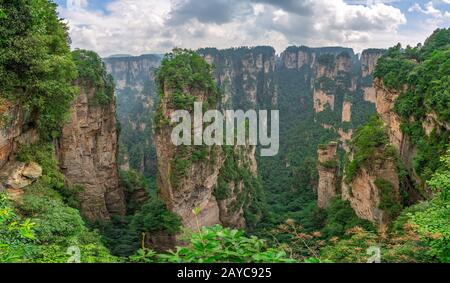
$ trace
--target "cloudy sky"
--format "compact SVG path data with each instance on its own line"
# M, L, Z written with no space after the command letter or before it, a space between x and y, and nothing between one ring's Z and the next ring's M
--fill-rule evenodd
M226 48L240 46L271 45L280 53L289 45L326 46L341 46L352 47L358 52L366 48L382 48L391 46L397 43L415 45L424 40L436 27L450 27L450 0L215 0L56 0L60 14L69 24L73 48L82 48L94 50L104 56L115 54L125 54L164 53L175 47L193 48L208 47Z

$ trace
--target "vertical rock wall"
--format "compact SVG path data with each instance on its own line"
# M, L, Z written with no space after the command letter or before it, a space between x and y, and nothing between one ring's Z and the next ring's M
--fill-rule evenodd
M117 157L118 151L118 142L115 101L102 105L97 105L94 101L95 89L83 90L73 103L69 120L63 127L61 136L57 142L57 153L61 169L64 174L69 185L73 186L80 185L83 189L81 196L81 214L89 220L108 220L113 213L123 215L125 211L124 197L123 192L119 185Z

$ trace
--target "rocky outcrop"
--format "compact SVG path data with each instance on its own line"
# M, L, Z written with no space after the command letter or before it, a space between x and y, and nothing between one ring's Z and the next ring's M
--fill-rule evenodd
M335 106L335 97L334 95L330 95L325 92L322 90L315 90L314 93L313 97L314 101L314 109L316 113L324 112L327 107L327 106L333 110L334 110Z
M164 83L161 87L165 91L161 97L157 115L158 119L156 127L155 138L158 166L158 185L162 197L170 210L178 214L181 218L184 227L194 229L198 226L209 226L217 224L234 227L245 227L244 211L252 197L248 188L250 179L256 178L257 168L254 146L241 146L225 147L220 145L206 146L174 145L171 138L173 128L177 125L170 122L171 114L177 109L173 104L173 95L179 93L171 83L163 77ZM204 103L217 95L211 90L200 89L194 85L189 85L184 88L189 89L187 94L198 102ZM257 62L261 56L256 56L256 61L242 65L247 69L252 64L262 72L266 72L264 61ZM185 105L191 117L191 129L197 129L194 120L194 107ZM213 79L209 72L204 71L195 75L201 76L207 79ZM220 106L208 103L209 109L216 109ZM212 59L203 54L206 61L211 62L217 59ZM247 62L252 61L246 55ZM203 111L199 107L196 111ZM242 174L244 169L247 174Z
M364 167L360 168L357 174L349 185L344 181L342 184L342 199L349 201L351 206L359 217L370 221L378 225L379 228L384 229L385 225L391 220L388 215L382 203L383 194L388 194L387 197L394 202L400 203L399 184L399 178L397 172L397 167L395 159L380 159L373 163L368 167ZM381 188L379 182L383 184L385 183L389 184L389 191L383 193L383 188ZM378 154L384 154L382 149Z
M217 159L213 161L210 155L206 161L192 164L187 170L185 176L174 182L175 168L176 164L172 161L177 157L176 147L172 145L170 138L170 130L166 129L156 135L156 145L158 160L158 171L159 169L158 183L162 197L170 210L176 213L180 216L185 227L192 228L196 228L196 217L193 209L199 209L200 213L198 216L199 225L204 226L210 226L220 223L219 206L213 194L214 188L217 182L220 170L223 163L223 157L219 153Z
M377 79L375 80L376 98L376 110L380 117L383 121L388 132L389 139L391 144L392 144L400 151L404 142L404 136L400 128L401 121L399 116L395 113L394 109L396 100L400 94L399 92L394 90L390 90L386 88L381 80Z
M11 200L17 202L21 202L25 188L34 183L42 174L42 168L34 162L26 164L16 160L15 155L21 146L34 143L40 138L33 125L32 118L18 105L14 105L4 100L0 106L0 192L5 191Z
M235 227L245 227L244 211L244 205L238 197L243 195L245 188L243 181L226 183L228 190L227 196L218 200L215 195L215 190L219 184L219 180L226 158L233 158L224 152L220 145L207 148L207 156L201 160L192 161L192 156L197 149L193 147L187 147L183 149L174 145L171 140L171 133L172 127L168 126L156 132L155 138L158 160L158 183L162 197L170 210L178 214L181 218L184 227L194 229L198 226L211 226L217 224ZM244 146L245 150L239 160L247 164L256 176L256 162L254 158L254 150ZM163 98L161 106L165 117L169 117L172 110ZM178 162L185 162L189 164L183 173L179 172ZM243 147L236 147L233 151L238 152ZM196 215L195 210L200 212Z
M293 46L286 49L281 55L281 59L284 67L288 69L300 69L303 67L307 67L312 68L316 58L316 55L313 51L312 53L310 48L302 46L303 47L295 47Z
M108 220L112 214L125 214L124 196L119 184L117 157L118 151L118 142L115 101L101 105L94 103L95 89L82 90L73 103L70 114L70 119L63 127L61 135L57 142L56 150L61 169L69 186L81 186L83 190L80 195L81 203L81 214L89 220Z
M17 152L18 148L22 145L26 144L30 144L38 140L39 137L33 125L33 121L32 120L19 105L14 105L6 101L1 104L0 106L0 169L5 165L13 158L13 154Z
M385 50L381 49L367 49L362 52L361 57L361 65L362 77L364 78L372 75L374 71L379 58L384 54Z
M401 120L394 110L396 100L400 94L400 92L395 90L389 89L385 87L383 81L375 78L374 85L376 92L376 109L385 126L390 142L397 150L403 163L407 168L412 179L418 184L422 183L421 179L415 171L413 165L413 158L416 153L416 148L409 137L402 132L401 127Z
M342 114L342 122L350 122L351 120L351 111L352 103L348 101L344 101L343 105Z
M351 139L352 139L353 135L353 129L349 129L346 131L343 130L345 129L339 128L337 132L338 132L339 138L342 144L342 148L347 152L351 151L348 144Z
M326 146L324 146L318 150L318 164L317 168L319 175L319 179L317 191L318 197L318 207L323 208L328 208L331 199L337 196L338 177L339 169L337 157L337 148L338 144L336 142L332 142Z
M22 197L24 193L24 189L32 184L39 179L42 175L42 169L40 165L34 162L26 163L16 161L12 161L4 165L0 172L0 191L5 190L8 195L13 201L20 202Z
M376 104L376 100L377 98L376 93L376 89L373 87L365 87L363 88L364 96L364 100L368 102L370 102Z
M223 89L222 105L226 107L237 106L242 109L255 108L258 103L264 100L271 101L272 105L276 105L277 99L277 91L274 82L273 75L277 66L277 59L275 51L272 47L261 46L259 47L249 48L245 47L232 49L220 50L213 48L200 49L198 53L202 55L208 63L215 67L214 72L218 85ZM231 99L238 95L242 95L241 100L238 105Z
M130 88L143 92L146 82L154 80L154 71L159 67L161 60L161 56L149 54L136 57L115 57L105 58L104 60L107 72L114 76L117 90L123 90L126 88Z

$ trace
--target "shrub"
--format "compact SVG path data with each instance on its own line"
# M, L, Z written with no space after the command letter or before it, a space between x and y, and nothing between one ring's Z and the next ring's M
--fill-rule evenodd
M374 117L371 121L359 129L357 131L351 142L351 145L354 153L353 160L349 162L347 162L345 170L345 179L346 183L351 183L361 167L370 165L374 160L389 157L378 154L377 150L384 147L388 144L388 138L382 122L378 117Z
M77 74L76 68L70 53L69 42L66 25L58 17L56 11L56 4L46 0L17 0L2 3L2 17L0 17L0 92L2 97L22 106L36 117L36 125L42 138L50 140L58 136L61 125L67 117L68 111L77 91L73 84Z
M383 210L387 215L388 219L392 219L397 216L401 210L401 206L398 202L393 194L393 186L389 181L382 179L376 179L374 183L376 187L380 190L380 200L379 209Z
M181 222L179 217L174 213L168 210L167 210L166 206L162 200L157 197L154 197L146 204L135 214L131 223L131 228L139 233L155 232L159 232L163 231L172 234L177 234L180 230Z
M140 250L137 254L131 258L133 261L146 262L151 262L192 263L291 263L295 261L287 256L282 249L269 247L265 241L254 236L250 237L246 237L243 231L229 229L217 225L213 227L202 227L199 231L188 236L189 242L188 246L184 247L177 247L176 250L167 254L161 254L156 256L154 252L144 250Z
M107 74L105 65L99 55L92 51L78 49L72 52L72 56L78 70L78 80L82 87L88 92L91 88L95 89L95 94L93 102L91 103L103 105L109 103L114 97L114 81L111 75Z

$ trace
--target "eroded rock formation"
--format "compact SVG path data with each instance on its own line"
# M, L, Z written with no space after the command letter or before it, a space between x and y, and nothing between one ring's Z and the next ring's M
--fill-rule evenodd
M114 100L103 105L96 104L94 98L96 89L81 90L81 92L72 105L69 121L63 127L62 132L57 144L57 155L60 163L60 167L66 178L67 183L71 186L80 186L84 189L81 193L81 214L89 220L108 220L112 214L125 214L125 209L123 192L119 185L117 157L118 151L118 142L115 104Z
M10 161L13 155L18 149L20 145L29 144L37 141L39 137L33 125L33 121L26 117L24 110L20 106L11 104L11 103L5 101L0 107L0 115L3 119L0 122L0 169L9 161Z
M382 229L390 220L385 210L386 208L382 207L382 202L383 194L387 195L383 197L398 203L400 202L399 185L399 178L397 172L397 165L394 158L382 158L371 164L367 167L360 168L357 174L349 185L344 181L342 184L342 199L349 201L351 206L359 217L370 221L376 224ZM387 184L390 188L385 188L389 191L384 192L380 184ZM382 148L377 154L384 154Z
M362 52L361 57L361 63L362 77L364 78L372 75L374 71L379 58L384 54L385 50L381 49L367 49Z
M172 131L175 124L169 123L172 112L177 110L171 102L174 91L169 82L164 82L162 88L164 92L161 99L157 115L164 123L156 125L155 141L158 160L158 185L162 196L169 209L179 215L184 226L192 229L201 226L210 226L216 224L235 227L243 227L247 225L244 216L244 209L248 205L249 193L246 183L245 176L235 176L230 178L230 170L237 172L247 171L252 179L256 177L257 167L255 157L255 148L248 146L235 146L231 147L215 146L178 146L174 145L171 138ZM188 86L190 96L194 97L197 102L205 102L215 94L209 91ZM193 129L195 129L192 109L189 109ZM258 66L264 71L264 63L254 63ZM212 74L201 74L206 77ZM209 108L216 105L209 104ZM207 59L210 63L213 59Z
M317 190L318 196L318 207L322 208L326 208L330 205L330 200L336 196L337 196L337 192L338 178L339 169L337 157L337 148L338 144L336 142L332 142L326 146L319 148L318 153L318 164L317 168L319 175L319 181Z

